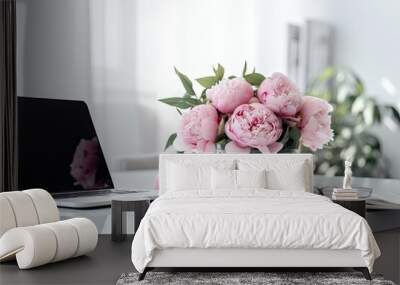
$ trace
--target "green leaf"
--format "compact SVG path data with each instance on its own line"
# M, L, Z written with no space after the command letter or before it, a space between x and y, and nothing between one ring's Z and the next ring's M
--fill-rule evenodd
M364 120L367 125L372 125L374 122L374 105L372 101L368 101L364 110L363 113Z
M248 83L249 82L252 85L257 87L265 80L265 76L259 73L251 73L244 76L244 77Z
M327 67L322 73L319 77L320 82L321 81L325 81L331 79L336 73L335 68L331 67Z
M351 75L353 75L355 82L355 92L358 94L356 95L361 95L365 90L364 85L361 79L354 73Z
M224 67L219 64L218 65L216 71L214 68L215 75L218 80L219 81L223 79L224 73Z
M300 130L296 127L291 127L288 125L286 125L286 129L284 133L281 137L279 142L283 144L284 148L283 152L292 152L296 149L297 149L300 137Z
M174 68L176 73L180 79L185 89L187 94L190 96L196 95L193 89L193 85L191 81L187 76L183 74L175 67Z
M224 134L219 134L216 139L216 141L215 139L216 143L220 143L221 141L226 140L228 139L226 135L223 133Z
M206 76L208 77L204 77L196 79L196 80L199 84L205 88L210 88L216 84L220 80L215 76Z
M366 103L365 97L363 96L358 96L354 101L351 107L351 112L354 114L356 114L364 110Z
M242 74L243 78L246 74L247 70L247 62L246 60L243 68Z
M207 102L207 98L206 93L207 89L204 89L201 94L200 99L202 102L202 103L206 103Z
M218 135L224 135L225 133L225 117L222 117L218 126Z
M164 151L168 149L174 142L177 136L177 135L178 134L174 133L170 135L165 146Z
M289 138L290 131L291 127L287 126L285 132L284 130L284 134L282 135L280 140L278 141L284 145L288 142Z
M301 134L299 129L297 128L290 128L290 132L289 135L292 140L297 141L300 139Z
M361 95L364 91L364 87L362 83L360 82L362 81L358 82L357 82L355 86L355 90L357 94L357 95Z
M388 105L385 107L388 108L391 112L392 116L399 125L400 123L400 114L398 110L395 107Z
M233 75L232 75L227 78L229 79L233 79L237 77Z
M381 123L382 120L381 113L380 109L378 105L375 105L374 108L374 121L379 122L377 123Z
M159 99L160 102L176 107L180 109L185 109L198 105L203 103L199 100L194 98L176 97L171 97L169 98Z

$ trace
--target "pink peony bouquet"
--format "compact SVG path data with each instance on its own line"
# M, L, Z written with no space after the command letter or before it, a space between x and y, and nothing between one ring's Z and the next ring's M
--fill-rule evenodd
M333 132L331 128L331 116L332 106L326 101L319 98L308 96L303 96L293 82L286 75L279 73L273 73L270 77L266 77L254 70L248 74L246 63L243 69L242 77L231 76L224 78L224 69L219 63L217 68L213 68L214 75L195 79L204 88L200 95L196 95L192 81L185 75L175 69L176 73L180 79L186 92L182 97L176 97L161 99L159 101L175 107L181 116L180 126L177 132L171 135L168 140L165 149L173 146L176 151L191 153L212 153L220 150L230 153L249 153L254 152L271 153L300 151L302 145L313 151L320 149L333 139Z

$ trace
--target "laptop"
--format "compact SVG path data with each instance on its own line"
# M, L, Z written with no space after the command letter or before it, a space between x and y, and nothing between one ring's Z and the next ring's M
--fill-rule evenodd
M116 190L101 147L100 141L95 129L86 103L82 101L49 99L24 97L18 97L18 188L22 190L32 188L44 188L53 196L60 207L81 208L109 206L114 195L135 194L143 193L145 191Z

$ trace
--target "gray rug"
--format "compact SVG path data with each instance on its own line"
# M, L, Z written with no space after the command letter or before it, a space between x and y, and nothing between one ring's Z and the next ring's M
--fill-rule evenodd
M295 284L319 284L338 285L363 284L396 285L393 282L385 280L380 276L373 275L373 281L366 280L360 272L317 272L319 273L308 272L229 272L148 272L144 280L138 282L138 273L134 273L122 274L116 285L132 285L141 284L139 285L154 284L160 285L167 284L175 285L194 284L232 285L260 284L265 284L269 285L282 284L288 285Z

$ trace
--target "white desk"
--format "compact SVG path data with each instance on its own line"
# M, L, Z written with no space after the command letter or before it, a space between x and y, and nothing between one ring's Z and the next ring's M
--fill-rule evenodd
M158 172L157 170L139 170L137 171L124 171L111 173L116 189L154 189ZM103 208L87 209L59 208L61 219L69 219L75 217L85 217L92 220L96 225L100 234L111 234L111 207L101 207ZM134 230L134 212L127 212L126 214L127 226L127 234L133 234Z

